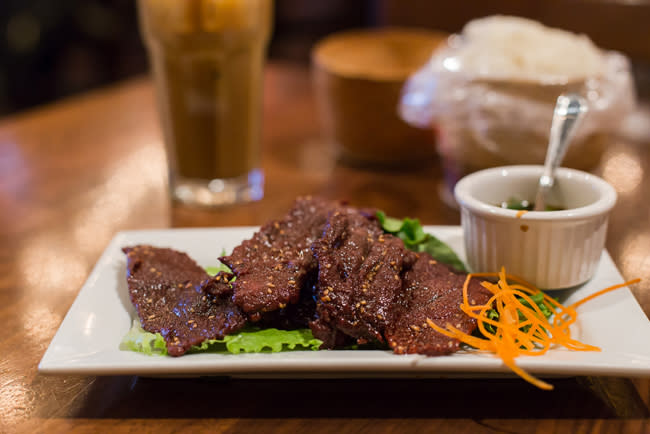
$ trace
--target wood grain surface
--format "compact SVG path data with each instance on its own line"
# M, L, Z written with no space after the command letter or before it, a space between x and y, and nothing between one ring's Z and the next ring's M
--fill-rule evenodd
M646 379L584 377L555 379L555 392L538 391L517 379L313 380L165 379L134 377L53 376L37 374L37 364L93 266L110 239L118 230L194 226L256 225L283 214L297 195L310 194L349 199L355 206L373 205L397 216L412 215L426 224L459 224L459 213L441 200L437 192L444 175L437 159L416 166L390 170L348 166L337 159L336 151L321 138L309 70L301 65L271 64L265 78L263 165L267 181L263 201L209 211L171 205L166 191L166 162L150 83L145 77L0 121L0 322L3 332L0 341L0 432L88 433L95 432L305 432L376 433L380 432L537 433L650 433L650 382ZM613 140L596 172L612 183L620 194L612 217L606 246L625 278L643 278L632 290L648 316L650 304L650 137L636 141L625 139Z

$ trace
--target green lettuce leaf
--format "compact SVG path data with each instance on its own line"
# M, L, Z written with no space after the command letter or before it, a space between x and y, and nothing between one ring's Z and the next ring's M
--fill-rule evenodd
M427 238L416 247L418 252L427 251L435 259L454 268L459 271L468 272L468 270L464 263L460 260L456 253L446 244L431 234L427 234Z
M138 320L134 320L131 328L127 334L123 338L119 346L120 350L140 352L149 355L167 355L166 343L163 337L158 333L151 333L143 330Z
M377 211L376 215L383 230L402 239L406 248L418 252L427 252L435 259L460 271L467 272L467 268L454 251L448 245L432 235L424 232L424 230L418 219L405 218L401 220L387 216L383 211Z
M208 352L213 353L227 353L238 354L242 352L248 353L257 352L273 352L307 350L318 350L323 341L314 338L310 329L280 330L272 328L266 329L248 328L234 334L226 336L222 339L207 340L197 346L191 348L190 353ZM120 350L134 351L150 355L167 355L166 343L160 333L151 333L144 330L138 321L134 320L133 325L120 344Z
M219 261L219 264L216 266L211 266L205 267L206 272L211 276L214 276L220 272L224 271L230 273L232 270L225 264ZM224 256L227 255L225 249L223 249L220 256Z
M232 272L231 271L225 264L221 264L217 266L213 266L205 267L206 272L211 276L215 276L217 274L222 271L228 272Z
M321 340L314 338L310 329L280 330L273 328L262 329L250 328L234 334L225 336L224 339L206 340L199 346L192 347L192 352L221 352L226 351L233 354L238 354L242 352L250 353L269 352L277 352L297 350L318 350L322 343Z

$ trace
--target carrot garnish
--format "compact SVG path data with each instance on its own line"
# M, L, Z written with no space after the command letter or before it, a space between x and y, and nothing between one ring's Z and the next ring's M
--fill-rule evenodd
M599 291L576 302L570 305L567 309L574 309L582 304L595 298L606 293L632 284L638 283L641 281L640 277L621 284L615 285L609 287Z
M569 305L565 306L517 276L508 275L503 268L497 273L469 273L465 281L462 290L462 301L460 308L464 313L477 321L477 327L482 336L476 336L468 334L447 323L445 329L427 318L427 324L433 329L446 336L460 341L478 350L493 353L500 357L506 366L526 381L544 390L552 390L553 386L529 374L515 363L515 359L521 355L537 356L545 354L551 348L561 346L574 351L600 351L599 347L583 343L571 337L570 326L577 321L576 308L597 297L617 289L639 282L640 278L606 288ZM469 281L475 277L497 277L497 282L482 281L481 285L493 294L484 305L473 305L469 303L468 291ZM548 320L552 314L553 320Z

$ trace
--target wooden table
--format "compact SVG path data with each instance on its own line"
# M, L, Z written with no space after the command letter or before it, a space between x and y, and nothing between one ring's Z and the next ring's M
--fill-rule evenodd
M297 195L310 194L349 199L356 205L374 205L394 215L415 215L427 224L459 224L459 213L441 202L436 191L443 173L436 161L417 169L377 170L348 167L338 162L332 149L321 140L308 70L300 66L272 64L266 73L264 163L267 179L265 199L256 203L212 211L172 207L167 197L165 159L149 80L139 79L0 121L0 323L4 332L0 345L0 432L129 432L210 430L217 432L390 432L422 431L479 433L488 432L650 432L650 382L646 379L598 378L593 377L554 379L555 392L541 392L518 379L464 380L247 380L163 379L132 377L46 376L37 373L37 364L101 252L118 230L186 226L256 225L283 214ZM632 288L647 316L650 309L650 140L641 143L619 140L612 143L597 171L615 185L621 196L612 215L607 247L626 279L641 277L643 281Z

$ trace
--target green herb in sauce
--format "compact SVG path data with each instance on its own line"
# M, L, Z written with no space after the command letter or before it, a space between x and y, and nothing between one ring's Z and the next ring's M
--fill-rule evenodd
M529 201L525 199L520 199L512 197L507 200L502 202L498 205L502 208L516 210L521 210L532 211L534 208L534 203ZM545 211L560 211L566 209L564 208L551 205L546 205Z

